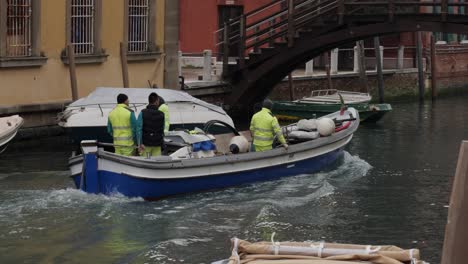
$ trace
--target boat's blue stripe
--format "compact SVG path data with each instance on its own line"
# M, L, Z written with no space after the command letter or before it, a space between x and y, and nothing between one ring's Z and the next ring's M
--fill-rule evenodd
M178 179L151 179L139 178L108 171L98 171L99 178L94 187L98 188L98 193L109 194L117 192L130 197L142 197L146 199L156 199L164 197L186 193L203 191L223 188L259 181L273 180L282 177L316 172L325 168L333 164L342 153L344 149L338 149L331 152L315 157L290 164L275 166L239 173L233 173L211 176L190 178ZM80 183L80 174L73 177L76 186L78 187Z

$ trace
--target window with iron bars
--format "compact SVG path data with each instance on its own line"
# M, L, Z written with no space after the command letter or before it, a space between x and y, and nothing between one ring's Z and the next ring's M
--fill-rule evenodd
M7 25L6 48L6 57L25 57L32 56L32 0L7 0Z
M87 55L94 54L95 50L94 30L95 30L95 0L71 0L71 29L70 42L74 47L74 51L76 55Z
M149 0L128 0L128 52L131 53L145 52L149 51L150 21L149 17L150 15L150 4Z

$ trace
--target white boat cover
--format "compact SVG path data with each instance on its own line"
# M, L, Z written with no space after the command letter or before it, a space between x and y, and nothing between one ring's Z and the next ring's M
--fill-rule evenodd
M332 264L349 264L362 263L385 264L400 264L404 263L419 264L427 263L421 260L418 249L405 250L395 246L381 246L342 244L332 243L304 242L263 242L253 243L235 238L232 241L232 255L226 263L231 264L242 264L246 263L251 264Z
M92 107L113 108L115 107L117 95L121 93L126 94L129 98L130 104L141 104L146 105L148 102L148 97L150 93L155 92L164 99L167 103L176 102L191 102L205 107L218 112L224 113L224 110L220 107L208 103L194 97L185 92L176 90L166 89L140 88L122 88L102 87L98 87L86 97L80 99L70 104L69 107L82 107L80 106Z

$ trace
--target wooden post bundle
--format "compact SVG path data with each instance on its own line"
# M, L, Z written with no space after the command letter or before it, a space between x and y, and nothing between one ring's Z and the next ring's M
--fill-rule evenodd
M463 141L461 145L458 160L455 176L453 183L445 235L442 259L441 264L463 264L467 262L468 258L468 250L466 250L468 243L468 161L468 141Z

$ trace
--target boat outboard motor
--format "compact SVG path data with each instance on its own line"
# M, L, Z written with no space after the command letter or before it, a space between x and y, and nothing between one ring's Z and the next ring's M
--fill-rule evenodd
M233 154L244 153L248 152L249 148L249 143L245 137L243 136L235 136L230 140L229 147L230 150Z
M325 118L325 117L317 120L317 129L321 136L328 136L332 135L335 131L335 125L334 121L330 118Z

